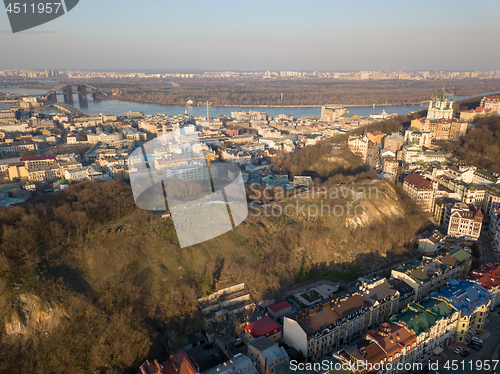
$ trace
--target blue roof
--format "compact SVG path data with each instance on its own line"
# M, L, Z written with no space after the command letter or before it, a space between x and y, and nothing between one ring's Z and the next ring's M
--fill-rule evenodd
M438 293L434 292L430 294L430 298L435 298L446 301L457 310L462 312L460 316L469 315L478 307L484 305L488 305L492 298L489 292L482 286L478 283L471 281L457 280L453 279L448 282L448 287L444 288Z

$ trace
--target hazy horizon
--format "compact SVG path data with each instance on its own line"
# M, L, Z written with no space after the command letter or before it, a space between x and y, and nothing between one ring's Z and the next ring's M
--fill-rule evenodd
M488 0L480 4L481 11L471 9L471 2L451 1L408 3L393 1L372 2L368 1L346 2L321 1L306 5L297 1L252 2L251 4L219 0L215 1L165 2L157 0L141 3L113 0L102 2L88 0L81 2L70 12L51 22L23 32L12 34L5 11L0 17L0 49L2 53L0 69L147 70L228 70L243 71L247 70L354 71L367 70L402 71L467 71L500 69L500 0Z

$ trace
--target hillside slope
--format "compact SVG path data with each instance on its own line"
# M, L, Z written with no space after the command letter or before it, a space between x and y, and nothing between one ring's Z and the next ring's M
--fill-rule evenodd
M197 297L215 289L219 283L246 282L256 299L275 295L296 281L305 277L311 269L329 269L346 278L392 263L405 254L403 246L425 222L425 218L388 183L350 185L356 194L343 192L321 196L306 195L281 203L305 205L305 212L312 206L330 206L331 212L363 205L358 216L326 214L307 217L307 214L268 216L251 209L249 217L234 230L204 243L180 249L171 219L162 219L149 212L135 208L130 186L115 182L97 183L78 183L57 194L52 200L22 207L0 210L1 232L0 269L0 334L2 338L0 353L0 372L23 373L36 371L40 373L58 372L62 366L69 373L107 372L112 373L133 372L145 358L165 357L168 352L184 343L186 334L201 329L201 320L195 301ZM359 190L378 187L378 194L359 196Z

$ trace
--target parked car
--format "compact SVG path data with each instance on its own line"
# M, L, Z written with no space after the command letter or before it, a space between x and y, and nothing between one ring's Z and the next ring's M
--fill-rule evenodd
M461 354L461 356L465 358L466 357L470 354L470 351L466 350L464 350Z
M472 338L471 340L475 342L481 343L482 345L483 341L482 340L476 337L472 337Z
M461 353L463 349L460 347L459 347L455 349L454 353L459 354Z

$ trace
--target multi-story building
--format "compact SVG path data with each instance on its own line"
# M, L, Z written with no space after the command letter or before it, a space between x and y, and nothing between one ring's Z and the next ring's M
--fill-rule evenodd
M415 145L421 147L429 147L431 146L432 134L429 132L421 132L409 130L406 130L404 136L404 142L410 144Z
M366 324L369 319L370 305L360 294L349 294L348 296L340 297L335 296L324 302L312 307L298 311L284 317L284 339L287 344L302 352L309 362L314 360L351 341L362 333L366 331Z
M500 184L490 184L486 186L483 206L483 210L485 215L489 217L494 210L500 208Z
M368 140L375 144L382 144L382 142L384 138L386 135L387 134L379 131L375 131L367 133Z
M280 347L276 342L272 341L266 337L262 336L249 342L247 346L248 348L248 356L255 366L259 374L274 374L276 367L282 363L288 363L290 360L288 355L284 347Z
M496 95L492 96L484 96L480 103L480 106L486 109L490 109L498 114L500 114L500 95Z
M435 200L434 213L433 212L435 222L439 225L443 225L444 220L446 212L456 203L460 201L454 198L444 197L440 197Z
M395 157L389 156L387 157L382 158L382 170L383 172L395 175L398 173L399 163L399 162Z
M498 174L489 171L484 169L478 169L474 171L473 176L473 183L483 185L495 184L498 180Z
M322 106L321 113L320 121L327 122L331 122L335 121L339 117L344 114L349 113L349 109L342 106L329 105L325 106Z
M388 281L391 286L399 292L399 298L397 314L406 308L411 302L415 300L415 289L403 280L390 277Z
M88 179L88 174L87 167L79 167L81 168L77 168L69 170L65 170L64 175L65 179L69 181L82 181Z
M349 289L349 291L360 294L370 305L370 311L367 326L369 328L375 325L378 325L394 314L397 314L399 305L399 291L390 284L386 278L376 277L372 279L359 278L359 281L357 285Z
M472 270L469 274L469 279L477 282L481 284L484 288L488 290L492 298L490 308L490 310L494 310L498 306L500 305L500 266L497 264L492 264L488 263L480 269L476 269Z
M426 212L431 212L433 211L435 195L437 187L437 183L434 183L418 174L409 174L404 180L403 185L403 189L411 198L415 200L418 205Z
M456 248L447 252L442 250L434 254L426 254L421 261L416 260L412 263L403 264L392 270L391 275L392 278L402 280L415 289L415 301L419 302L431 292L440 290L449 280L465 276L469 272L471 264L471 255L461 248Z
M351 369L348 371L354 373L387 374L406 373L405 364L415 362L415 356L417 345L416 338L406 327L394 324L383 323L375 330L370 330L362 340L356 342L355 346L343 346L333 357L338 360Z
M404 143L404 137L400 134L396 132L388 135L383 139L383 148L386 148L390 150L394 153L396 153L400 150Z
M500 250L500 209L493 209L490 214L490 223L489 228L490 234L492 238L492 245L494 249L498 254Z
M348 146L352 153L362 158L363 161L366 162L368 150L368 144L369 142L368 137L364 136L349 136L348 141Z
M448 282L448 286L438 293L431 293L429 297L444 301L455 309L459 313L455 331L455 340L460 343L466 342L466 339L469 329L473 329L476 333L482 331L490 306L492 297L488 291L482 286L476 282L452 279Z
M389 363L392 364L392 369L384 371L386 374L401 373L401 370L398 370L398 364L404 367L406 363L415 362L417 358L416 356L417 350L417 341L416 337L407 327L391 323L384 322L375 330L370 330L366 335L366 340L378 344L383 350L386 356L385 363Z
M484 109L486 108L480 106L473 109L460 111L460 118L461 120L470 121L474 120L477 117L481 117L490 114L494 113L493 109L489 108L490 109Z
M431 119L422 117L411 121L411 129L414 131L431 133L432 139L441 140L458 140L459 138L467 133L468 124L469 123L463 120L451 119Z
M422 303L411 303L405 311L401 314L390 319L392 323L405 327L416 337L415 362L425 362L434 356L434 350L438 347L447 346L453 342L459 314L457 310L444 301L430 298L426 298Z
M208 168L201 165L190 165L176 168L168 168L165 175L169 178L176 178L180 180L185 182L198 181L208 181L209 177Z
M465 204L460 202L461 203L456 203L447 209L443 222L443 226L449 237L466 238L476 240L480 237L483 218L484 216L481 209L477 209L472 205Z
M32 143L21 141L19 142L15 142L9 143L5 145L0 145L0 154L5 153L3 154L18 153L25 151L34 151L38 149L36 143Z

